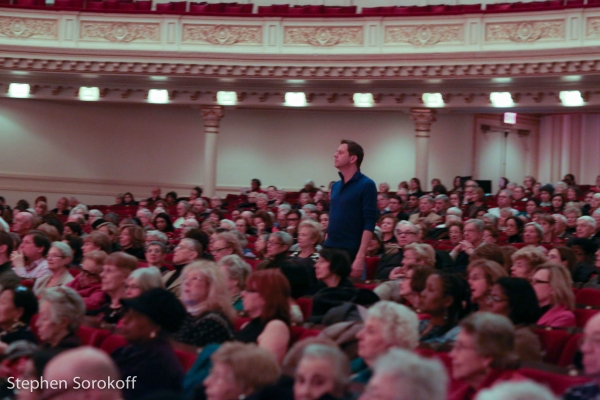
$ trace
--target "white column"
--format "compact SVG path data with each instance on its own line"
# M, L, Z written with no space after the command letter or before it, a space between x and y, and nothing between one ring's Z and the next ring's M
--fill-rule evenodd
M203 184L204 188L204 196L211 197L215 195L216 183L217 146L217 139L219 131L219 126L220 120L224 115L223 107L219 106L208 106L201 108L201 114L204 121L205 145L204 181Z
M415 122L416 138L416 159L415 176L419 179L424 190L429 187L428 176L428 163L429 141L430 131L432 122L436 121L435 116L435 111L430 109L414 108L410 110L411 118Z

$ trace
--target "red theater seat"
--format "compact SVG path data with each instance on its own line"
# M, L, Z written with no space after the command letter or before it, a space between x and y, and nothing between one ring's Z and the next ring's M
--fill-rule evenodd
M576 304L584 306L592 307L596 307L600 306L600 290L596 289L588 288L581 288L577 293L575 299Z
M560 396L570 387L584 383L589 381L589 378L581 377L572 377L544 371L528 368L522 368L517 371L526 377L547 386L558 396Z
M563 367L567 367L573 364L573 360L576 354L579 349L579 342L583 336L583 334L579 333L570 337L564 348L558 363L559 366Z
M380 262L380 258L378 257L366 257L365 259L366 271L366 278L367 280L371 280L375 278L375 275Z
M570 338L570 334L564 330L556 330L536 329L535 331L538 336L545 352L544 361L553 364L557 364L567 343Z
M197 358L197 354L180 350L178 349L174 349L174 351L178 358L180 363L185 371L186 372L188 372L194 364Z
M100 346L100 348L109 354L113 353L117 349L122 347L126 345L127 343L126 339L120 335L112 334L105 338L105 339Z
M301 297L303 298L299 298L295 301L301 310L305 321L309 319L311 315L312 311L312 306L313 302L312 298L306 297Z
M587 309L577 308L573 310L573 311L575 315L577 327L582 328L584 328L586 323L595 315L599 313L600 311L599 309Z

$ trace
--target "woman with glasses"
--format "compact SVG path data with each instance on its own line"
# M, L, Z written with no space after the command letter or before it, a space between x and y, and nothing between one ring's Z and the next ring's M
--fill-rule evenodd
M388 279L393 269L401 265L404 254L404 247L410 244L418 241L419 227L408 221L400 221L393 230L397 240L397 245L389 244L386 248L386 252L382 257L376 272L376 279Z
M549 263L538 265L533 272L531 279L531 283L535 291L542 314L536 324L555 328L572 327L576 325L573 311L575 303L572 287L573 282L570 273L564 265Z
M103 270L103 266L107 256L106 252L100 251L92 251L84 256L81 266L80 272L73 281L69 282L66 286L72 288L81 296L88 311L94 311L99 309L105 302L105 294L102 290L102 287L100 275Z
M211 247L211 254L213 257L215 262L219 262L222 258L234 254L243 257L243 250L241 245L239 241L236 236L232 233L228 232L223 232L213 236L213 241Z
M23 286L18 286L14 287L5 287L0 294L0 340L7 345L18 340L23 340L34 343L38 341L35 335L31 330L29 325L33 316L38 312L38 302L36 297L32 291Z
M491 294L492 306L490 312L508 317L515 327L515 348L520 360L537 362L542 361L543 352L539 338L533 329L541 314L541 312L534 289L528 280L522 278L506 277L500 277L492 287Z
M48 252L46 257L48 264L48 268L51 273L36 280L33 289L34 293L39 296L41 292L46 288L66 285L74 279L68 269L72 259L72 251L68 244L61 242L53 242Z
M478 311L490 311L492 306L490 294L493 285L498 278L507 276L506 272L501 265L494 261L483 259L479 259L470 263L467 268L468 278L468 282L471 292L471 300Z

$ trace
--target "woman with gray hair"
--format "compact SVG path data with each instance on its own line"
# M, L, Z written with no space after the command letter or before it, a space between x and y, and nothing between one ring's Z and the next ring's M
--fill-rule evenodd
M329 399L340 399L345 398L346 390L350 381L350 371L349 362L345 354L337 347L321 344L311 344L306 347L296 369L294 380L294 400L315 400L324 398L324 396Z
M228 291L231 298L231 303L236 311L240 314L243 310L243 306L241 292L245 289L246 285L245 285L247 277L252 273L252 269L249 264L245 262L242 258L237 255L230 255L222 258L217 265L222 268L225 273L227 278L226 282Z
M80 295L74 290L68 287L54 287L43 290L41 293L38 318L35 325L37 329L40 340L49 347L65 349L80 346L80 338L75 335L79 328L85 313L85 305Z
M164 289L164 285L161 273L159 269L153 266L152 267L140 268L133 271L128 277L125 283L125 287L124 298L134 298L151 289L156 288L160 288Z
M46 288L62 286L74 280L74 277L69 272L69 268L73 255L72 249L65 243L56 241L52 243L46 257L48 264L48 270L52 273L36 280L33 289L34 293L38 296Z
M367 383L372 375L372 368L379 358L385 354L393 347L403 348L409 350L414 350L419 342L419 321L415 312L403 305L387 301L381 301L370 308L363 328L357 333L358 345L358 354L360 358L353 360L352 365L352 372L356 374L352 378L353 382Z
M452 361L452 377L459 383L449 395L448 400L463 400L472 399L481 390L489 388L498 382L514 379L520 376L515 372L518 367L518 358L515 351L515 337L514 326L506 316L484 312L480 312L471 315L460 323L460 330L453 348L449 354Z

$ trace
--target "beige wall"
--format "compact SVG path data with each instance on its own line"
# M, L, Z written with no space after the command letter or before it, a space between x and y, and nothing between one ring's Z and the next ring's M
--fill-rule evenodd
M203 125L199 110L187 107L148 105L124 105L93 103L65 103L10 99L0 99L0 193L13 205L20 197L31 201L39 194L47 194L52 205L61 194L76 196L86 203L112 203L115 194L129 190L139 197L147 195L153 185L163 186L163 192L174 189L182 195L186 194L191 186L202 183L203 151ZM248 185L251 178L259 177L265 185L272 184L290 189L300 188L307 179L313 179L320 186L338 178L332 164L334 152L341 138L354 139L364 146L366 153L363 171L377 182L387 181L394 186L400 181L410 179L414 174L414 125L407 114L366 110L344 111L312 111L304 109L250 110L226 109L219 136L217 185L220 193L235 192ZM430 143L429 177L439 177L448 185L454 175L470 174L472 146L471 141L473 116L469 114L440 114L432 127Z

